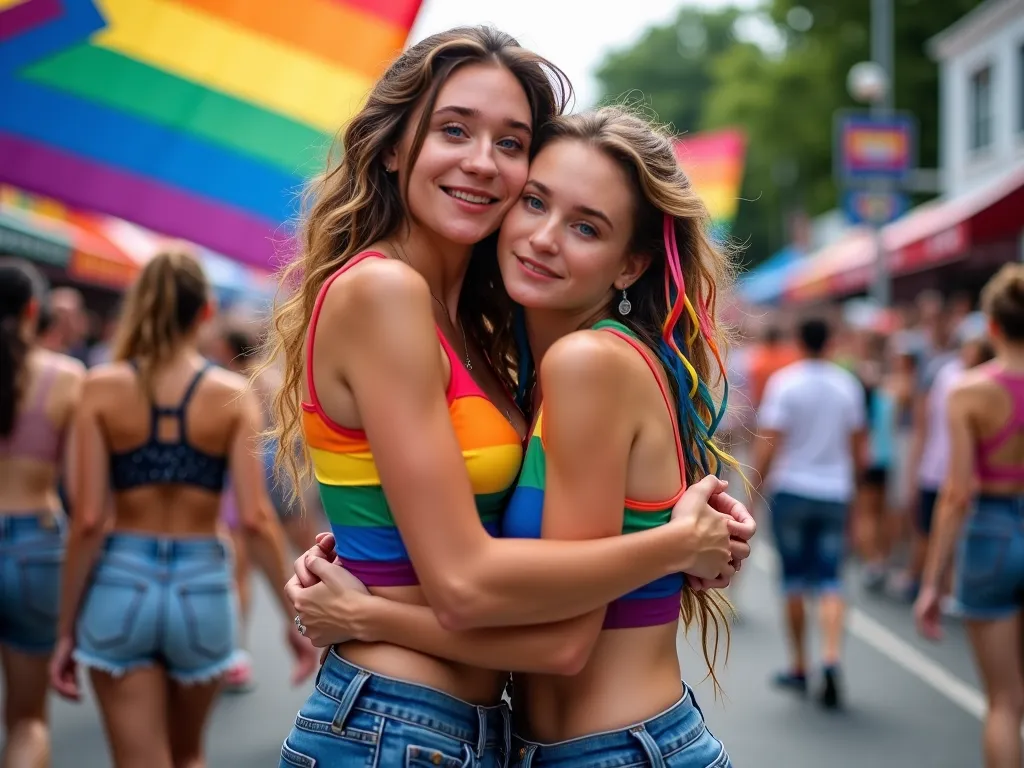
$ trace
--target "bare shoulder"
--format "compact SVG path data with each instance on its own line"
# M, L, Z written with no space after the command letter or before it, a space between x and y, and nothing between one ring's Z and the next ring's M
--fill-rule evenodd
M554 390L570 389L615 394L641 374L651 375L646 364L629 343L613 334L589 330L572 332L557 341L545 355L540 368L540 375L545 396Z
M46 350L39 350L40 359L46 366L56 368L58 375L61 379L79 382L85 377L87 369L81 361L71 356Z
M425 308L430 313L430 292L425 280L414 270L406 264L395 259L367 258L336 278L325 293L321 307L321 316L336 322L345 322L348 327L371 327L381 320Z
M219 366L213 365L208 368L203 378L204 386L208 387L211 392L228 397L236 397L249 390L249 380L243 376Z

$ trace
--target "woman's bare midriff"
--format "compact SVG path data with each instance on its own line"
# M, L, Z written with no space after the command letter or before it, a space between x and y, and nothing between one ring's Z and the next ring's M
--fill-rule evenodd
M334 650L345 660L379 674L437 689L470 703L488 706L499 703L507 673L473 667L442 659L399 646L385 643L365 643L353 641L335 646ZM413 605L429 605L420 587L375 587L370 589L371 594L391 600Z
M222 533L219 522L220 496L201 489L168 484L147 486L116 494L113 499L114 511L113 532L143 536L173 538L193 538L216 537Z
M678 622L654 627L602 631L586 667L580 674L570 677L551 675L514 675L514 698L523 705L513 710L526 713L527 721L517 718L516 732L528 739L542 743L553 743L601 732L621 729L653 717L675 704L683 695L676 643Z
M29 459L18 458L0 459L0 515L36 515L44 513L50 513L55 516L60 513L61 503L56 490L57 478L57 470L52 464Z

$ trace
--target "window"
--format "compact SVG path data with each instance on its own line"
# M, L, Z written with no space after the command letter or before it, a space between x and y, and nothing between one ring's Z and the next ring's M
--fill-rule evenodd
M970 82L970 149L979 150L988 147L992 141L992 66L986 66L972 74Z

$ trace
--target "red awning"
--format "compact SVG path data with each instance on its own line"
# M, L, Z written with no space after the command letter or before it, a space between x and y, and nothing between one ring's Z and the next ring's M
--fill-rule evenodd
M1001 178L958 197L932 201L916 208L882 230L890 273L896 276L925 270L967 257L973 247L1017 237L1024 227L1024 166L1020 166ZM794 275L786 291L787 296L797 301L844 294L862 290L868 286L873 274L875 251L873 240L860 228L808 258L808 265Z

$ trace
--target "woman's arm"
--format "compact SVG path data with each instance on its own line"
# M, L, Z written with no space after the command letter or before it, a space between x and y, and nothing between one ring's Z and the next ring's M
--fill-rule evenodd
M937 505L933 530L930 538L920 593L915 606L915 613L920 628L925 635L934 638L939 636L940 591L942 578L949 566L971 499L975 472L974 443L970 417L972 394L968 386L959 386L952 391L947 402L947 419L949 427L950 450L945 482L942 487Z
M317 334L314 353L321 376L330 370L330 358L354 395L392 511L423 588L443 625L453 629L546 623L588 613L643 584L675 571L709 578L733 571L726 561L721 568L698 562L698 555L729 537L725 526L702 526L687 516L659 528L629 536L580 542L492 539L481 524L445 400L445 378L434 327L429 289L419 275L392 260L365 264L327 290L318 328L344 329L344 333ZM588 514L586 503L574 500L564 514L574 517Z
M109 452L103 437L100 421L100 414L108 382L103 380L115 374L105 367L86 374L72 430L74 442L74 484L71 495L74 500L61 583L61 604L58 625L58 638L73 640L78 613L89 575L106 534L106 524L111 508L109 501Z

